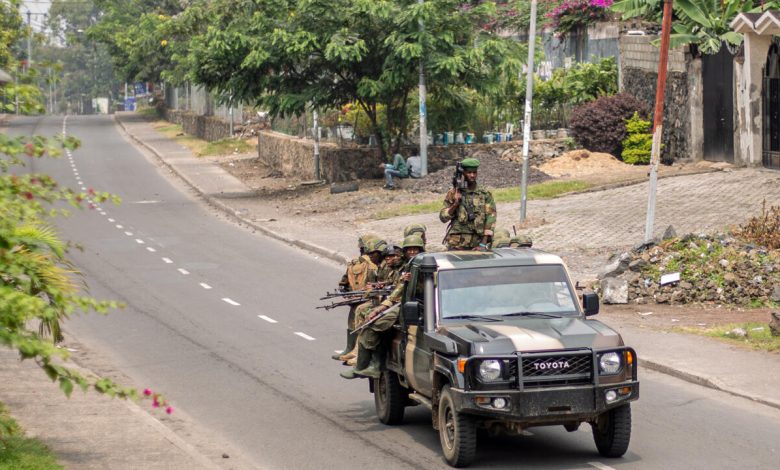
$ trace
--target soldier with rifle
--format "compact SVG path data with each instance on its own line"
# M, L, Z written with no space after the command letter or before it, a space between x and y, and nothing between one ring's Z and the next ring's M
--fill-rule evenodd
M424 242L418 234L406 236L402 246L404 254L404 267L392 292L383 302L369 312L363 324L355 328L355 332L359 331L358 340L358 353L354 369L340 373L343 378L350 379L363 377L378 378L381 372L384 356L384 351L382 347L382 333L388 330L396 323L399 313L399 304L402 298L404 287L410 278L409 267L409 261L424 250Z
M456 165L456 170L453 179L453 187L447 193L444 200L444 205L440 212L439 217L443 223L449 223L445 239L448 250L487 250L493 236L496 220L496 206L491 192L477 184L477 170L480 164L479 160L472 158L467 158Z

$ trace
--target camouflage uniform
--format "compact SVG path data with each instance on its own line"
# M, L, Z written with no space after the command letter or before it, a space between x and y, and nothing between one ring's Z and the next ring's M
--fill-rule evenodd
M492 194L485 188L478 186L473 190L466 189L462 190L462 199L454 215L450 216L449 209L455 201L456 190L453 188L449 190L444 200L444 206L440 212L439 217L443 223L451 222L446 237L447 250L470 250L479 246L484 236L492 237L496 221L496 206ZM469 221L467 207L473 207L474 220Z

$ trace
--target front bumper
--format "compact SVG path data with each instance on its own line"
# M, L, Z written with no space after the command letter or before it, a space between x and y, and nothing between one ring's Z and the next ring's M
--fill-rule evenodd
M541 388L518 390L466 391L459 389L452 389L455 408L458 412L476 415L489 419L518 422L531 425L560 424L575 421L584 421L593 419L601 413L639 398L639 381L633 380L610 384L585 385L550 388ZM629 392L623 395L618 394L618 399L608 403L606 398L607 392L612 390L625 392L627 387ZM493 398L504 398L508 405L503 409L497 409L492 406ZM489 399L490 405L484 403Z

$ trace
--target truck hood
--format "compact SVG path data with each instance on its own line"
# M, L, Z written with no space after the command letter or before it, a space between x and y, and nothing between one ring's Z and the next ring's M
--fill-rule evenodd
M578 317L556 319L520 318L497 322L472 322L465 324L443 325L438 332L456 341L461 352L471 355L498 354L510 354L518 352L587 348L597 349L624 346L621 336L609 327L595 320L584 320Z

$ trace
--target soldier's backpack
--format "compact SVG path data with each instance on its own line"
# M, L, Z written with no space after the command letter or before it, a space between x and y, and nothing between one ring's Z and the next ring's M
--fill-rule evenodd
M372 270L376 270L376 267L369 259L362 257L353 261L347 268L347 274L349 285L351 290L356 291L365 290L366 285L369 280L369 276Z

